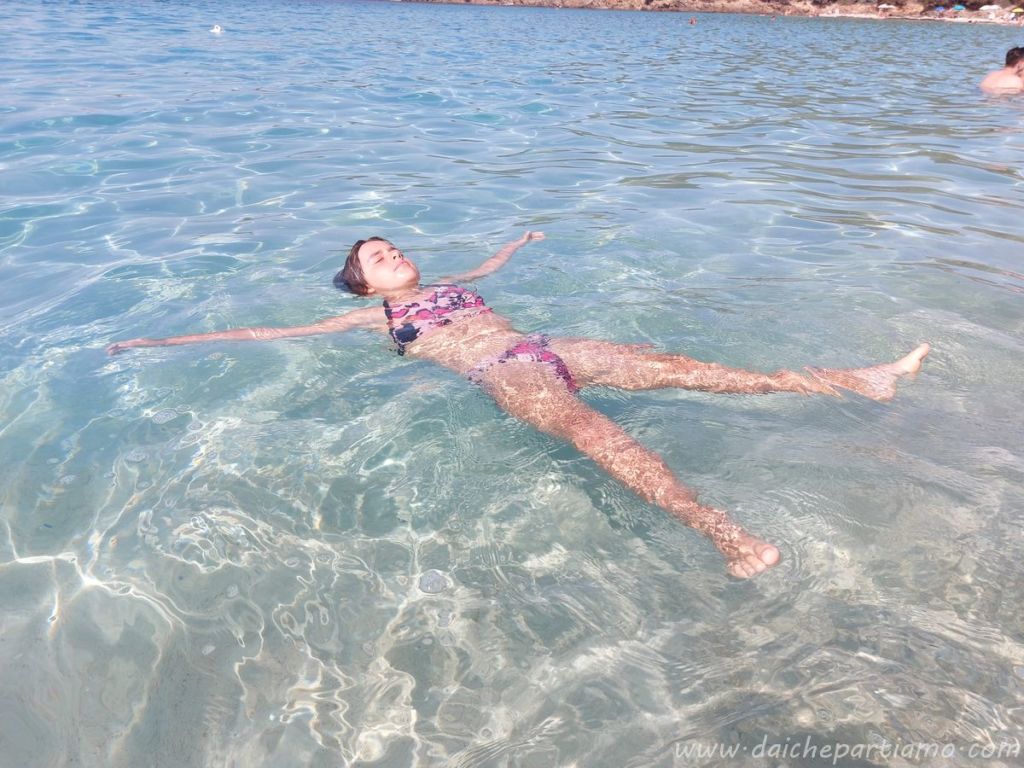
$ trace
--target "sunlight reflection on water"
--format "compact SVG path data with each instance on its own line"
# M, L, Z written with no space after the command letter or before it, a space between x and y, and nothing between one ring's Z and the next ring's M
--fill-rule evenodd
M770 741L998 743L1021 736L1020 510L1024 501L1020 406L1024 100L984 98L973 87L1020 32L1000 27L751 17L616 13L369 3L9 3L0 79L11 98L0 109L0 361L0 451L5 500L0 518L1 745L13 765L503 765L670 766L692 740L743 745L733 764L757 764L752 747ZM747 368L854 365L892 357L926 338L936 348L924 372L891 403L600 391L585 398L663 456L704 497L782 547L784 563L752 585L729 581L711 547L601 474L575 451L502 416L485 396L447 372L391 355L382 339L361 333L280 343L153 349L106 359L101 349L113 340L254 325L300 324L366 304L329 287L349 242L372 233L395 238L431 278L472 267L526 227L548 232L478 289L522 330L635 341Z

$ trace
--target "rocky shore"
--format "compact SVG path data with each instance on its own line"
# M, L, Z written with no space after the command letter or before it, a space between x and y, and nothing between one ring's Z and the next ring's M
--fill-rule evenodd
M1011 12L1018 5L1003 3L969 3L968 10L935 12L936 3L917 0L866 0L813 1L809 0L403 0L415 2L436 2L454 4L506 5L625 10L659 11L699 13L735 13L769 15L875 18L929 19L943 21L991 23L1020 23L1022 14L1015 17ZM1000 5L1001 11L991 10L990 5ZM953 0L948 7L957 3ZM987 10L979 10L983 5Z

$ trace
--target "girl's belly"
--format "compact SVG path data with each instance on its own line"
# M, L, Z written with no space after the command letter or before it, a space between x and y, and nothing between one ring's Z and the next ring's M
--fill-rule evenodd
M407 356L430 360L464 375L482 360L500 354L524 338L523 334L515 330L507 319L491 313L485 313L439 328L407 346Z

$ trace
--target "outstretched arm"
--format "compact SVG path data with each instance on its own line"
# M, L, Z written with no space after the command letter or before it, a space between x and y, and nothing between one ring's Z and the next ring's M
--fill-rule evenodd
M492 273L504 265L515 251L524 245L532 241L537 241L545 239L544 233L537 231L528 231L517 240L507 244L496 254L471 271L443 279L444 282L450 281L455 282L471 281Z
M210 341L237 341L266 340L313 335L345 331L353 328L378 326L382 321L380 308L375 307L356 310L309 325L280 328L252 327L200 334L178 336L162 339L139 338L112 344L106 350L109 355L114 355L127 349L138 347L182 345Z

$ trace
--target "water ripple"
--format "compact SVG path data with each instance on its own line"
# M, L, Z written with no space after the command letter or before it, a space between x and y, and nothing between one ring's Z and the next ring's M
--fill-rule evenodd
M972 87L1017 33L995 26L701 15L693 28L682 15L371 3L140 3L11 1L0 59L0 258L0 603L4 755L19 765L468 765L669 766L687 744L793 742L999 744L1021 736L1020 510L1024 504L1021 411L1023 103L980 96ZM524 227L549 234L481 286L489 303L523 329L636 342L741 367L853 366L894 357L925 338L936 348L926 370L891 403L713 396L680 392L589 391L584 398L658 453L706 501L725 507L784 551L776 575L741 584L726 578L714 548L608 478L576 451L501 414L486 396L449 372L387 354L385 342L363 333L264 344L179 347L106 358L107 342L252 325L297 325L366 305L329 287L350 242L371 233L396 238L431 277L471 268Z

